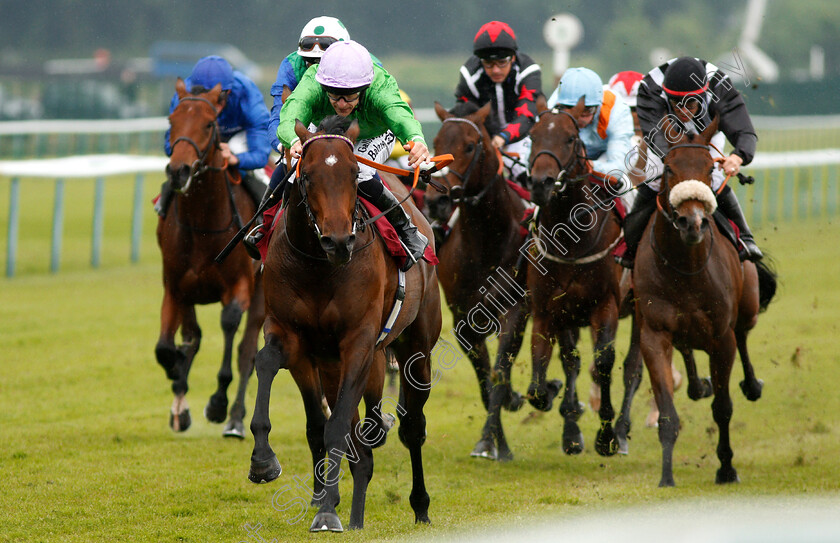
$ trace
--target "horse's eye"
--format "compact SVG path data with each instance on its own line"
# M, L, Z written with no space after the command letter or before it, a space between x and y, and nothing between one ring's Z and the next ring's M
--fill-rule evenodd
M209 121L206 127L207 130L212 130L214 123L211 121L210 123Z
M474 151L475 147L476 146L472 143L468 143L465 150L466 153L471 153Z

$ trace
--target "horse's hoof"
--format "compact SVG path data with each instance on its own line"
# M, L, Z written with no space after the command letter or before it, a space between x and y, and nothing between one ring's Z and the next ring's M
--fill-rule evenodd
M553 401L562 387L562 382L559 380L551 380L546 382L543 391L540 391L538 386L532 383L528 391L528 397L529 401L534 408L543 411L550 411L553 405Z
M615 428L616 441L618 446L617 453L623 455L629 454L629 445L630 423L625 419L620 416L616 423Z
M478 442L470 454L471 457L483 458L493 460L498 460L499 457L497 448L491 437L491 439L483 439Z
M675 487L675 483L672 475L667 477L663 476L661 480L660 479L659 487L662 488L671 487Z
M223 431L223 437L232 437L240 439L244 439L245 435L244 422L237 420L230 420L226 425Z
M273 453L269 459L259 461L252 458L248 479L255 484L261 484L270 482L278 478L282 472L282 468L277 458Z
M191 425L191 418L190 414L189 409L186 409L176 416L174 413L170 412L169 426L173 431L178 432L183 432L187 430Z
M228 405L227 398L220 398L216 395L212 395L204 409L204 416L209 422L216 423L223 423L227 417L227 409Z
M617 443L618 447L616 452L621 455L629 455L629 439L621 437L617 437Z
M504 409L511 412L515 412L521 409L524 404L525 400L520 393L516 392L511 389L509 394L506 399L505 403L503 405Z
M568 455L573 455L580 454L584 449L584 440L583 435L578 426L573 422L567 421L564 428L563 437L563 450Z
M732 466L727 469L723 468L719 468L716 474L715 483L717 484L721 484L740 483L740 480L735 469Z
M430 525L431 523L430 519L427 512L425 513L416 513L415 516L415 524L423 524Z
M690 380L687 392L690 399L695 401L712 396L713 392L712 383L710 377L704 377L694 380Z
M318 512L316 515L310 528L310 532L322 532L326 531L339 532L343 532L343 527L337 514L329 512Z
M513 453L511 452L509 448L505 447L505 448L498 451L497 457L497 461L504 463L513 461L514 457Z
M758 379L749 382L745 380L740 382L740 387L745 397L750 401L757 401L761 397L763 386L763 380Z
M615 433L610 423L604 423L596 434L595 449L598 454L602 456L612 456L616 454L618 445Z

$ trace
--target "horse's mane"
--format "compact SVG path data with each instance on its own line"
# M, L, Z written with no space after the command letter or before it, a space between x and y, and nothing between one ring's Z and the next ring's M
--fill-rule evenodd
M344 135L349 127L352 121L346 117L344 117L337 115L332 115L323 119L318 126L317 131L327 134Z
M450 113L458 117L465 117L479 110L479 106L473 102L459 102L449 110Z

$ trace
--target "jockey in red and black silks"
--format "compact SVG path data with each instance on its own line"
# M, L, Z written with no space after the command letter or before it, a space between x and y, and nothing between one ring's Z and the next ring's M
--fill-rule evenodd
M473 54L460 69L459 82L455 91L457 102L473 102L479 107L492 102L492 113L487 125L495 146L509 153L519 153L519 164L505 156L505 164L510 170L513 178L518 180L527 176L527 166L531 145L529 133L536 120L536 98L542 94L541 71L539 66L528 56L518 51L515 33L508 24L498 21L491 21L480 28L474 39Z

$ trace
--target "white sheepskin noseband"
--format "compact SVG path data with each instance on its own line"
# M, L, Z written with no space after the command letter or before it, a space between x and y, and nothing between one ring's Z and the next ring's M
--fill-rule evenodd
M697 180L687 180L679 183L670 190L669 201L672 207L676 209L684 202L690 200L697 200L703 203L706 211L710 215L716 210L717 206L716 198L713 192L709 186L702 182Z

